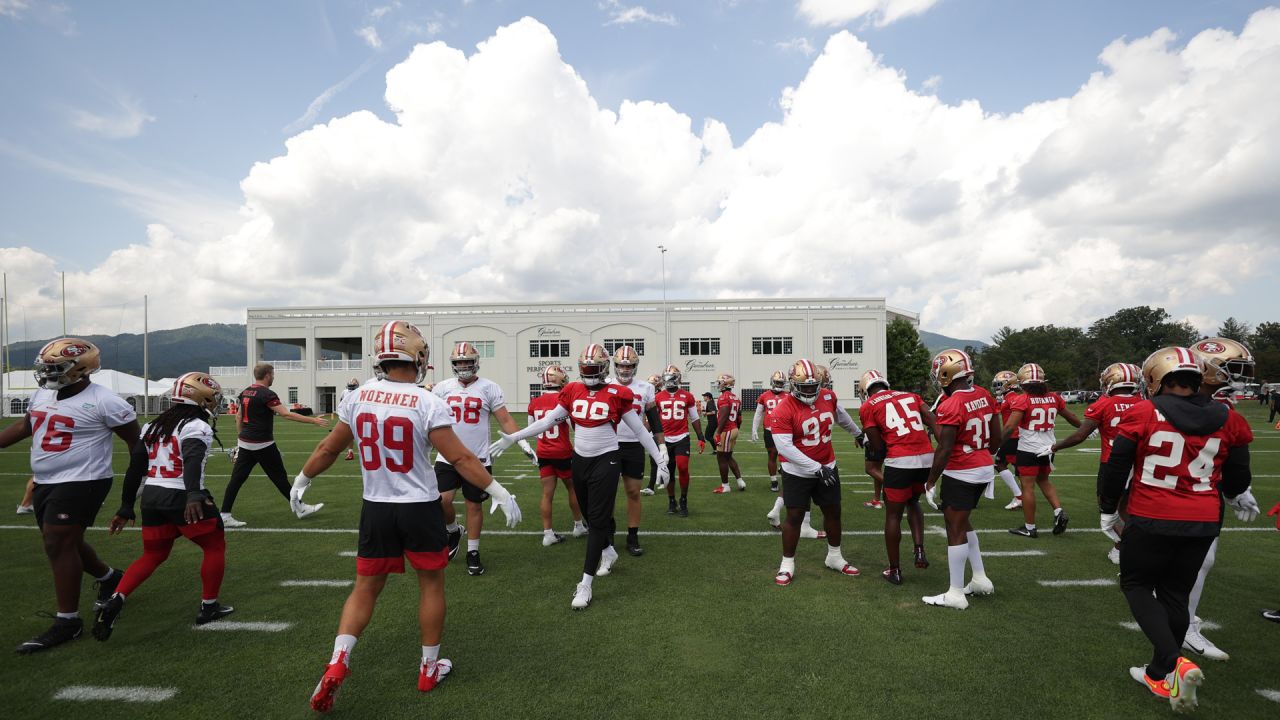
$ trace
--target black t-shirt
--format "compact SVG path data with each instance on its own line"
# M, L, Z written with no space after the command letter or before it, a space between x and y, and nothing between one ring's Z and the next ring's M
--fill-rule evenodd
M279 397L270 388L254 383L239 394L241 430L238 438L247 442L266 442L273 441L273 424L275 412L271 409L281 404Z

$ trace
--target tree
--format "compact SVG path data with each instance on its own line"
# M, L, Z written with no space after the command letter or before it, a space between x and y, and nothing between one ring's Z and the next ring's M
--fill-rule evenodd
M1093 384L1096 373L1086 334L1080 329L1044 325L1013 331L1005 327L992 338L994 343L982 353L978 362L979 382L986 384L996 372L1003 370L1015 371L1026 363L1040 364L1053 387L1062 389L1077 388Z
M886 353L888 378L895 388L924 393L929 376L930 353L920 340L917 330L910 322L902 318L896 318L886 327Z
M1237 320L1233 317L1228 317L1218 329L1216 334L1220 337L1226 338L1247 344L1250 338L1251 331L1247 323Z
M1189 346L1199 338L1199 332L1187 321L1174 322L1164 309L1144 306L1121 309L1110 316L1097 320L1089 327L1088 336L1091 341L1089 351L1093 358L1095 373L1114 362L1126 362L1141 363L1149 354L1162 347L1173 345Z
M1264 351L1280 351L1280 322L1262 322L1257 327L1247 342L1253 352Z

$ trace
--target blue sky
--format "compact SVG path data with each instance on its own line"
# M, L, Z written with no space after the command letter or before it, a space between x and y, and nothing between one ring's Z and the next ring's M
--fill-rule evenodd
M254 165L286 154L285 141L315 124L365 109L391 124L397 119L384 100L387 70L405 61L415 44L440 41L469 55L499 28L531 15L553 34L562 60L582 77L595 103L616 112L624 101L658 101L689 117L695 134L707 119L719 120L739 147L764 124L783 122L782 94L807 76L831 35L847 30L887 67L905 74L904 88L954 107L975 99L987 114L1016 114L1030 104L1071 97L1102 67L1098 56L1113 41L1146 37L1164 27L1176 34L1175 47L1204 30L1220 27L1235 35L1264 3L1237 0L1038 3L986 0L902 0L927 9L883 25L884 14L821 22L794 1L767 0L522 2L510 1L378 2L50 3L33 0L0 0L0 124L0 248L31 247L67 272L92 274L119 248L150 243L147 226L162 225L187 242L211 242L237 231L244 218L235 209L246 201L240 185ZM1209 322L1231 313L1255 322L1273 318L1227 294L1192 303L1151 298ZM849 287L849 295L885 291L893 302L920 310L929 302L915 292L896 299L883 282L871 288ZM931 330L988 331L992 323L930 322ZM1260 293L1273 276L1247 278L1244 285ZM212 319L225 319L227 308L211 308ZM655 287L641 283L632 291L651 295ZM777 291L799 295L794 286L782 285ZM282 301L268 294L258 304ZM879 0L882 11L895 0Z

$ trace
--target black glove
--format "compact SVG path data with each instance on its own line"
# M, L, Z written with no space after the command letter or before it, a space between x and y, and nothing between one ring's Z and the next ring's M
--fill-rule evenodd
M855 437L855 443L858 448L865 448L865 441L866 437L865 432L859 432Z
M115 514L118 516L127 520L136 520L135 510L131 507L122 505Z
M823 466L816 475L822 482L824 486L831 487L838 485L839 480L837 470L833 467L829 467Z

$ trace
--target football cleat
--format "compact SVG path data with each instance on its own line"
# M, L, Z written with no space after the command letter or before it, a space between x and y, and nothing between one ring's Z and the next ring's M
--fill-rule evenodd
M928 596L922 597L922 601L926 604L935 606L948 607L960 610L968 609L968 601L963 592L959 590L950 589L945 593L934 596Z
M1108 558L1113 564L1118 565L1120 564L1120 552L1119 548L1113 546L1108 552Z
M653 496L655 493L653 489L647 487L640 489L640 495L645 496Z
M677 502L673 496L669 501L668 508L666 512L667 515L673 515L677 514L678 510Z
M19 515L30 514L34 514L34 507L31 505L25 505L19 504L16 508L16 514Z
M1168 684L1165 679L1155 680L1146 675L1146 666L1138 666L1129 668L1130 677L1137 682L1143 685L1153 694L1162 698L1168 699L1170 694L1170 689Z
M227 512L221 513L221 518L224 528L237 528L247 526L246 522L235 519L231 514Z
M627 549L630 555L634 557L638 557L644 554L644 550L640 545L637 538L631 538L629 537L627 541Z
M969 583L965 586L963 591L965 595L992 595L995 591L992 581L987 576L974 576Z
M686 498L682 497L679 504L678 516L686 518L690 515L689 514Z
M860 571L856 567L846 562L841 561L835 564L829 563L831 562L824 563L826 567L843 575L848 576L860 576Z
M1280 610L1265 609L1261 611L1261 616L1265 619L1273 622L1280 623Z
M612 567L617 561L619 556L616 550L612 546L608 546L602 553L600 562L596 573L596 577L608 576L611 572Z
M914 564L917 569L926 569L930 566L923 546L915 546L913 556Z
M864 507L874 509L881 509L883 505L882 501L875 499L863 502Z
M1201 632L1201 618L1194 617L1185 635L1182 647L1212 660L1225 661L1229 659L1229 654L1219 648L1211 641L1203 636Z
M571 603L571 608L575 610L580 610L585 609L590 605L592 598L592 585L585 582L581 582L576 585L573 597Z
M1172 709L1178 713L1191 713L1198 705L1197 690L1203 683L1204 679L1202 670L1185 657L1179 657L1174 670L1166 680L1169 690L1169 698Z
M1010 511L1014 510L1021 509L1022 505L1022 501L1020 497L1015 497L1003 508Z
M789 586L793 581L793 576L792 572L780 571L775 575L775 584L779 586Z
M715 494L726 494L730 493L730 489L728 485L722 485L711 491Z
M318 503L314 505L301 502L297 502L297 506L293 508L298 519L302 519L314 514L324 507L325 503Z
M480 576L484 574L485 568L482 562L478 551L468 551L466 555L466 560L467 572L469 576Z
M1010 530L1008 532L1015 535L1031 538L1038 538L1038 532L1036 528L1027 529L1023 524Z
M429 692L433 689L448 676L452 669L452 662L447 659L440 659L434 662L424 662L421 667L418 682L418 690L422 692Z
M737 486L739 491L745 491L747 487L745 480L740 477L737 480Z
M886 568L882 571L882 577L893 585L901 585L903 581L900 568L891 566Z
M350 673L350 669L342 659L338 661L329 664L324 674L316 687L310 700L311 707L314 711L323 713L332 710L334 699L338 690Z
M776 529L780 528L781 524L780 514L776 513L772 510L766 514L766 518L771 526Z
M97 594L94 605L95 611L107 603L113 596L118 586L124 575L123 571L117 569L112 571L109 577L105 580L99 581L95 581L94 586L97 590Z
M779 488L779 482L775 479L771 479L770 486L770 492L776 493Z
M348 450L345 456L345 461L353 461L355 458L353 450L349 449Z
M234 607L222 605L216 601L209 603L202 602L195 621L197 625L204 625L230 615L235 611Z
M1066 531L1069 520L1068 514L1063 508L1062 511L1055 514L1052 534L1059 535Z
M802 524L800 530L800 537L804 539L825 539L826 535L825 531L819 531L807 524Z
M79 618L59 618L54 615L54 624L43 633L17 647L16 652L23 655L30 654L62 644L78 638L83 633L83 621Z
M108 640L113 630L114 624L123 609L124 597L116 594L95 610L95 620L92 630L93 636L100 641Z
M588 530L584 522L580 520L581 521L575 521L574 525L571 531L571 536L577 538L582 537L588 534Z
M549 534L551 535L544 534L542 541L543 546L548 547L565 541L563 536L556 533Z
M447 535L448 557L450 561L455 557L458 552L462 535L463 527L459 526L456 529L447 531Z

